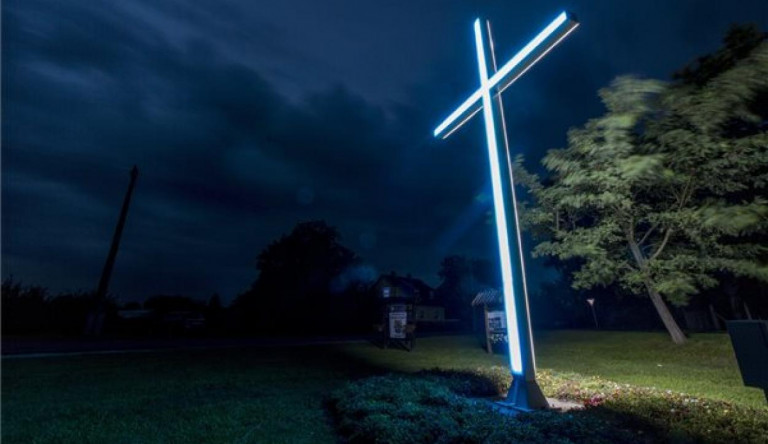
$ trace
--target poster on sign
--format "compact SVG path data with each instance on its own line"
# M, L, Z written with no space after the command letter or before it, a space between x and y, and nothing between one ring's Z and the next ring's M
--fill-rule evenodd
M390 338L397 339L406 339L407 312L403 311L397 312L391 312L389 315L389 334Z
M506 324L505 315L504 311L490 311L487 313L488 319L488 325L490 333L506 333Z

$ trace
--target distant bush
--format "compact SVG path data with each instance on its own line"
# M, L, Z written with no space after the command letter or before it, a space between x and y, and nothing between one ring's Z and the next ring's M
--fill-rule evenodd
M392 375L365 379L351 383L331 395L330 403L340 434L351 443L561 443L632 443L636 442L715 443L735 442L768 443L768 409L752 408L721 401L702 399L662 390L619 384L599 378L540 370L539 383L547 396L579 402L585 405L585 410L562 413L554 411L535 412L511 417L494 410L489 402L472 397L496 397L505 393L511 381L508 370L500 366L468 371L431 370L412 375Z

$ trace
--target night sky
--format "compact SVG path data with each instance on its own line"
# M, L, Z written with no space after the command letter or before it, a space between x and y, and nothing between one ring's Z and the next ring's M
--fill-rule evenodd
M768 29L768 7L764 0L502 2L392 1L383 2L294 0L277 2L69 1L5 0L2 13L2 275L55 290L93 290L101 271L133 164L139 165L140 173L110 289L121 301L140 300L154 294L182 294L205 299L216 291L228 302L256 279L255 258L266 245L304 220L323 219L340 229L343 243L363 257L372 274L393 270L418 276L435 285L440 259L448 254L497 259L493 226L487 222L491 203L487 158L479 117L445 142L431 139L432 128L478 86L471 22L479 15L492 20L498 60L505 61L563 9L575 12L582 26L504 94L510 141L533 170L546 150L564 145L567 129L603 112L595 92L620 73L665 79L687 62L716 49L729 23L750 21ZM547 273L534 266L534 283Z

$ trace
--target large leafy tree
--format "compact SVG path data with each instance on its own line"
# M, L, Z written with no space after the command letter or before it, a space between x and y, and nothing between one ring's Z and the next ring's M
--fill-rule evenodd
M683 72L682 81L669 85L658 81L621 77L599 93L608 113L568 132L568 148L550 151L542 161L550 174L544 185L520 168L518 176L528 186L538 204L527 213L527 221L550 235L535 247L534 254L581 260L583 265L571 275L575 289L618 283L635 294L648 296L675 343L685 343L685 337L670 311L669 304L681 306L702 289L714 286L722 273L767 280L766 247L759 240L767 227L768 136L766 132L768 88L768 42L758 38L747 52L737 44L738 54L725 50L729 64L711 63L712 57L700 59L700 65Z
M322 221L310 221L297 224L291 232L268 245L259 255L257 261L258 277L249 290L239 296L233 304L236 311L249 329L269 331L326 331L335 329L333 325L327 325L337 303L343 303L332 289L334 279L358 261L356 254L340 243L340 236L338 230Z

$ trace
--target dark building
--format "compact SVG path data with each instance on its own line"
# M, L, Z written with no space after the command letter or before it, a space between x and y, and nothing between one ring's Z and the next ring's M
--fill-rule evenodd
M413 315L415 322L420 324L427 323L443 323L446 321L445 316L445 308L437 301L434 289L421 280L410 276L399 276L393 273L381 275L372 287L375 296L379 299L386 300L388 299L395 300L399 299L410 302L413 306Z

